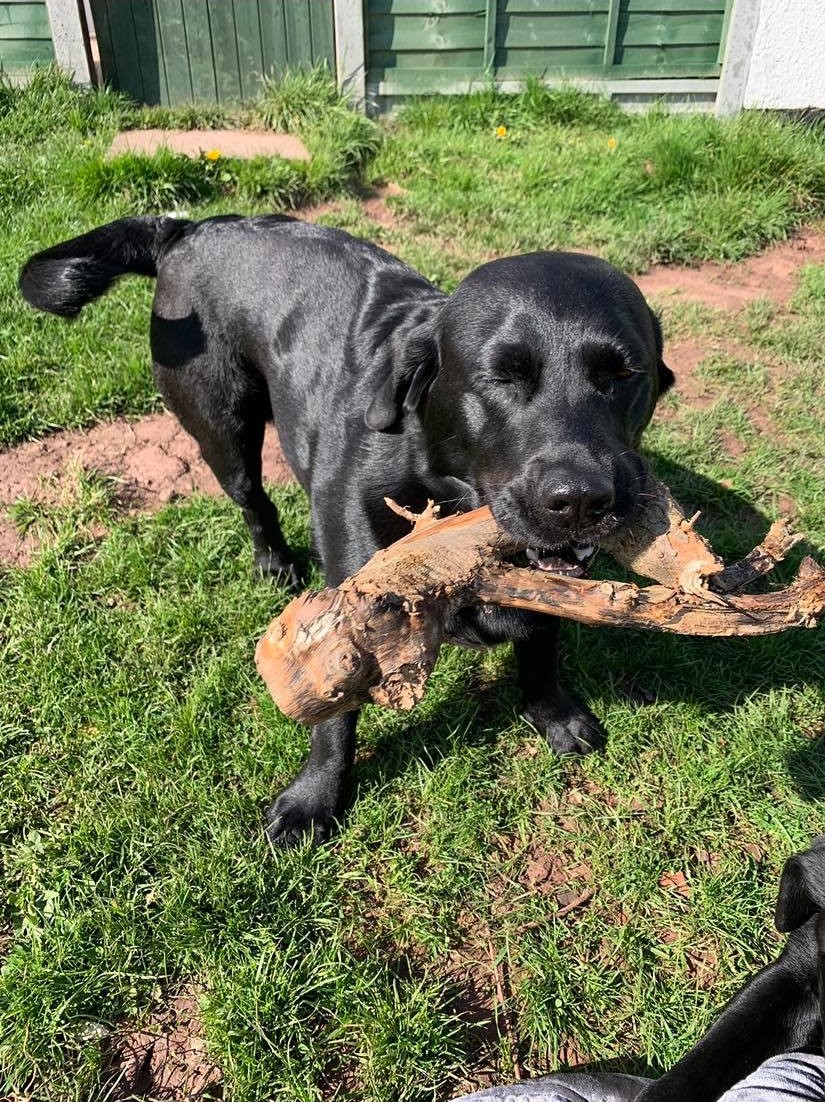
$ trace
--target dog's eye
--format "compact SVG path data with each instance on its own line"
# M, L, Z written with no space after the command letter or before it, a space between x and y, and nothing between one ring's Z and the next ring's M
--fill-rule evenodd
M607 389L612 383L630 380L640 373L635 370L632 358L626 353L615 346L585 343L582 348L582 357L586 369L598 389Z
M624 358L618 355L609 355L601 358L596 366L595 373L597 385L604 387L616 382L626 381L634 378L639 374Z
M507 352L499 357L490 366L488 377L494 384L505 386L521 386L533 380L536 375L536 369L534 363L520 351Z

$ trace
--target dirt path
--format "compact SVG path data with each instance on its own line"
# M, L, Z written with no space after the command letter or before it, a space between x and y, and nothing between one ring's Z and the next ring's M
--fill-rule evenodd
M152 511L174 499L198 492L217 496L221 490L201 458L196 445L169 414L158 414L133 421L121 419L83 431L64 431L0 452L0 562L25 566L38 546L34 534L21 539L5 509L22 497L54 505L69 491L77 468L102 473L117 480L123 487L118 496L127 512ZM793 239L735 265L704 264L694 268L658 267L636 280L646 295L661 302L670 298L703 303L720 309L737 310L754 298L765 297L785 305L794 293L800 269L810 263L825 263L825 230L807 228ZM707 351L699 341L671 342L667 354L683 383L682 390L690 396L692 371ZM287 481L292 477L273 430L268 433L265 449L265 478L274 483ZM365 213L379 223L395 218L384 199L394 191L390 187L364 197Z
M636 280L645 295L658 300L673 298L683 301L699 302L713 307L734 311L757 298L768 298L784 306L795 292L800 268L810 264L825 264L825 231L808 227L790 240L771 247L759 254L736 264L726 265L706 263L694 268L658 266Z
M25 497L49 505L58 504L71 489L77 469L110 475L120 484L117 495L127 512L152 512L172 500L198 492L216 496L223 491L202 459L195 441L186 434L171 414L160 413L132 421L120 419L83 430L59 432L0 452L0 561L18 565L27 565L38 543L33 533L22 539L5 511L15 501ZM289 481L292 477L273 428L268 427L264 453L264 477L273 483Z

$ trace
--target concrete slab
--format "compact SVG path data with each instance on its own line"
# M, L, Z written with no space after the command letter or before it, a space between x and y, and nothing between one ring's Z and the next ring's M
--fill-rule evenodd
M287 159L308 161L311 156L300 139L292 135L267 131L245 130L171 130L150 129L123 131L116 136L109 150L109 157L128 152L135 152L151 155L164 146L172 151L194 157L207 152L216 151L225 156L249 158L260 156L279 156Z

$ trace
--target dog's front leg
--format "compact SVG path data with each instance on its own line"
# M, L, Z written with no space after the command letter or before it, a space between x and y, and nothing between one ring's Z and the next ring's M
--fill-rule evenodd
M558 681L559 621L553 617L541 616L530 636L514 643L522 699L523 715L547 740L550 746L556 753L584 755L602 747L606 738L604 730L597 718L580 702L560 688Z
M779 959L765 968L731 999L707 1034L664 1076L644 1089L636 1102L714 1102L728 1089L742 1080L772 1056L812 1048L821 1050L822 1034L817 993L815 918L790 935L786 947Z
M323 842L329 836L334 820L340 817L349 802L352 769L355 755L357 710L323 722L312 729L309 757L297 776L280 794L267 811L267 837L273 846L288 848L298 844L310 836L315 843Z

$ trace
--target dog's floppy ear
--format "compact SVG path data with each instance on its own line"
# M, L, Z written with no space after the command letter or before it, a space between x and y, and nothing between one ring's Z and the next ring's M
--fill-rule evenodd
M425 323L418 326L411 332L402 348L393 356L388 377L376 393L365 415L366 426L374 431L387 432L397 430L402 414L415 411L426 394L438 371L438 351L431 324Z
M659 387L658 391L659 395L664 393L675 383L675 375L671 370L664 362L660 355L658 362L658 371Z
M663 394L675 383L675 375L671 370L664 362L662 357L663 349L663 338L660 321L655 313L651 310L649 310L655 336L657 359L658 381L658 391L659 395Z
M789 932L797 929L816 913L825 910L825 834L816 839L810 849L788 859L782 872L775 912L775 925L780 932Z

